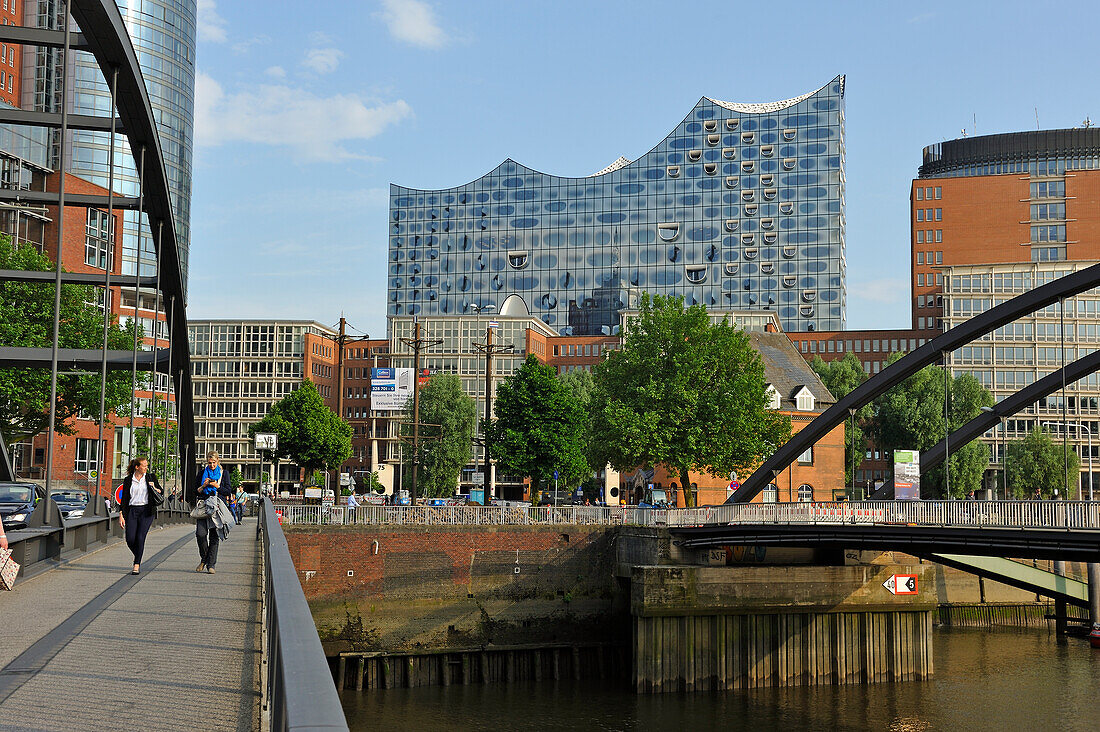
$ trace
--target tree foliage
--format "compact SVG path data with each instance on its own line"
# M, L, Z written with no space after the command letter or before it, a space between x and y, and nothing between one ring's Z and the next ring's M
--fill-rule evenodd
M471 459L471 448L476 422L476 404L463 390L460 378L452 374L440 374L431 377L419 393L419 404L421 431L417 495L423 497L445 497L454 494L462 467ZM412 450L405 450L405 478L411 481ZM412 399L407 406L406 419L411 423L402 428L407 438L412 432Z
M928 449L944 438L944 403L945 373L941 367L928 366L875 400L875 440L879 447L891 453L895 449ZM980 441L971 441L964 446L950 446L950 494L947 493L943 466L934 468L922 476L922 494L926 497L962 497L981 488L983 475L989 463L989 449ZM970 374L962 374L949 379L948 427L952 432L978 415L983 406L993 406L993 396ZM887 362L892 363L900 358L900 354L893 354Z
M791 435L790 417L768 410L763 364L746 334L725 320L713 325L703 305L684 307L683 298L642 295L638 316L629 321L622 350L613 351L596 369L592 404L594 464L609 463L618 470L628 470L640 465L665 465L680 476L681 485L689 485L689 471L703 471L722 477L735 470L746 474Z
M274 404L264 418L249 427L249 436L254 437L258 433L274 433L278 435L277 457L289 459L306 471L307 476L327 466L337 467L350 457L352 451L351 440L352 428L325 404L315 385L309 379L304 379L296 390Z
M1056 490L1060 496L1065 493L1067 481L1071 491L1067 498L1072 498L1079 483L1079 457L1072 447L1065 453L1060 440L1056 442L1043 427L1035 427L1023 440L1008 442L1007 447L1007 486L1015 498L1033 498L1037 489L1041 498L1052 498ZM1068 469L1065 463L1068 454Z
M50 369L13 368L0 370L0 430L7 445L21 441L47 430L49 422ZM17 347L52 347L54 286L38 283L0 282L0 344ZM63 284L61 294L61 323L59 333L59 347L100 350L103 345L103 312L95 303L95 287ZM99 421L100 377L98 373L84 376L58 375L55 430L59 434L75 434L70 420L81 413ZM25 242L13 246L9 237L0 234L0 269L32 271L54 271L52 261ZM128 371L114 371L107 374L105 409L107 415L128 408L135 386ZM131 322L121 328L113 315L108 330L108 349L132 350L138 323Z
M848 394L865 381L867 377L860 360L850 350L842 359L826 362L819 356L814 357L811 366L831 393L839 400ZM872 405L866 405L856 411L854 418L845 424L845 485L852 485L855 471L863 460L868 443L866 432L873 417Z
M542 364L533 356L528 356L522 367L499 385L494 406L495 421L482 427L489 441L490 455L507 470L530 477L535 491L556 469L565 483L577 483L589 476L592 471L587 455L587 419L584 410L572 391L561 382L552 367Z

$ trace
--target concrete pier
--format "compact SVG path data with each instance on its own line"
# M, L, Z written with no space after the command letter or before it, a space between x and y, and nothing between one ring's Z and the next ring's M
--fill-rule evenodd
M636 567L632 578L633 654L633 683L639 694L798 685L865 683L927 679L933 672L931 641L932 617L936 604L929 566L860 567ZM894 575L915 575L916 594L892 594L883 584Z

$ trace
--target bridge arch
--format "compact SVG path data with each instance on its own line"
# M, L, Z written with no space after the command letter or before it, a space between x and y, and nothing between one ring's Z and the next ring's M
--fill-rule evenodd
M848 418L850 410L858 409L926 366L935 363L941 356L1027 314L1100 285L1100 263L1067 275L1017 296L935 337L870 378L812 421L778 449L727 499L726 504L747 502L757 495L771 479L773 472L785 469L803 452Z

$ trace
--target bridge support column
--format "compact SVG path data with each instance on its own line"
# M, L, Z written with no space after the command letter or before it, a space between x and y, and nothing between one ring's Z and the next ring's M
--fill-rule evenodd
M1092 623L1100 623L1100 564L1096 563L1089 563L1087 568L1088 574L1088 587L1089 597L1090 619Z

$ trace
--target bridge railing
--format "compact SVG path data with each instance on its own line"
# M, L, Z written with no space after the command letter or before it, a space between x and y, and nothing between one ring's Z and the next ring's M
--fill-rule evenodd
M1100 529L1100 502L1075 501L896 501L883 501L732 504L668 511L668 526L724 525L746 523L869 524L906 524L936 526L1027 528Z
M347 724L333 678L283 532L270 501L262 500L259 531L263 542L264 568L264 651L267 668L264 696L264 708L270 730L348 730Z
M978 527L1100 529L1100 502L1074 501L891 501L732 504L681 509L660 509L629 507L563 506L559 507L487 506L361 506L357 508L314 505L279 505L275 507L286 525L580 525L694 526L748 523L878 524L909 524L943 526Z

